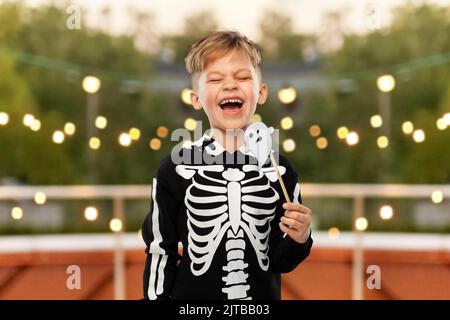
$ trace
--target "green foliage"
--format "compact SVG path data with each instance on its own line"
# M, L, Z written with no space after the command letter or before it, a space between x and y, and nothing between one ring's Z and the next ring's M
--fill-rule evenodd
M189 17L181 34L163 34L156 38L148 29L152 22L151 16L138 16L134 33L124 36L114 36L103 31L88 29L84 20L80 30L66 29L67 14L62 6L44 5L34 8L2 1L0 8L0 110L10 115L10 124L0 127L0 178L12 177L24 184L81 184L90 182L92 177L100 184L150 183L162 158L168 155L175 144L169 137L162 139L162 148L157 151L150 150L148 144L159 126L164 125L171 131L182 126L187 116L203 120L203 130L208 126L204 112L194 112L181 105L178 93L152 89L149 83L158 81L154 72L155 64L163 62L181 66L192 43L218 28L212 12L202 12ZM295 163L302 182L407 183L450 183L450 130L437 130L436 120L450 110L450 63L426 67L417 59L450 53L450 9L429 4L414 6L409 4L395 10L391 26L365 34L343 34L342 48L317 54L321 40L318 36L294 32L291 18L272 11L265 12L260 24L261 39L264 61L298 65L312 60L320 63L332 86L330 91L304 91L300 88L298 101L291 107L281 106L274 94L277 88L273 88L266 104L256 110L267 124L277 127L284 116L291 115L296 125L292 130L281 132L280 139L293 138L297 145L296 151L286 155ZM392 108L389 168L380 167L384 151L377 148L376 139L382 133L369 125L370 116L379 113L376 78L383 73L393 73L397 85L391 94ZM86 127L86 94L80 86L85 75L97 75L103 80L99 96L99 114L108 117L108 128L95 133L103 142L99 151L90 151L87 146ZM75 123L78 131L60 146L51 142L53 130L61 130L67 120ZM425 131L426 141L418 144L401 132L401 124L408 120ZM336 137L336 129L342 125L359 133L361 142L351 148ZM141 140L126 149L118 144L119 133L128 131L133 125L141 129ZM325 215L321 217L321 226L326 228L335 225L350 228L347 217ZM309 126L319 124L322 136L328 138L328 147L320 151L316 146L316 139L309 134ZM34 114L42 123L42 129L35 133L21 124L24 113ZM412 217L403 217L390 226L391 230L414 229ZM100 227L74 226L71 230L107 230L106 219ZM87 160L90 152L94 154L94 172L88 172ZM314 210L327 212L325 203L311 201ZM349 82L354 90L346 91L340 89L343 80ZM373 230L386 228L373 218ZM330 202L330 206L342 209L344 205ZM331 16L338 25L339 13ZM133 227L139 226L140 216L135 219ZM389 174L386 179L380 174L387 169ZM402 210L409 213L410 209L406 203ZM332 30L332 35L341 34L339 30ZM137 41L143 46L137 49Z

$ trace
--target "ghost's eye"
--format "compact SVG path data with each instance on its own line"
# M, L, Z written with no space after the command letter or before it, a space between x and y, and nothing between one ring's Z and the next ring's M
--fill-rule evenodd
M253 133L250 133L249 136L251 139L253 137Z
M259 134L259 130L260 129L256 130L256 133Z

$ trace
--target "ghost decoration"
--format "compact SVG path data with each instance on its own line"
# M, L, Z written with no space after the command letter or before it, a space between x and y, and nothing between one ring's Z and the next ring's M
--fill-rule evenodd
M261 169L266 162L269 156L276 173L277 173L278 179L281 186L285 199L287 203L291 203L290 199L287 192L283 179L279 171L278 166L275 159L273 155L272 146L272 135L274 131L274 127L268 127L262 122L255 122L248 126L244 134L244 138L246 146L246 151L251 154L257 159L258 165L258 169ZM286 233L282 236L285 238L287 234Z
M254 122L247 128L244 134L244 138L246 147L246 151L253 155L257 160L259 170L265 164L267 160L272 149L272 135L274 131L274 127L268 127L262 122Z

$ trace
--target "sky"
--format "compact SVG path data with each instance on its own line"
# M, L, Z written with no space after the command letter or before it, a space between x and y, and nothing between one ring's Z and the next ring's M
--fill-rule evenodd
M325 13L334 10L342 9L347 13L343 22L345 30L358 33L363 33L373 26L382 26L388 24L390 20L390 10L409 1L407 0L274 0L177 0L73 0L69 2L77 4L88 10L87 20L91 27L99 23L98 17L102 9L106 7L110 7L113 17L113 22L110 27L113 34L125 33L130 24L129 17L126 13L128 6L154 15L157 33L177 33L182 30L184 18L193 14L210 9L214 14L221 29L236 29L253 39L259 40L259 21L266 9L272 9L291 16L293 22L294 30L304 33L313 33L322 29L322 18ZM408 0L413 3L429 2L449 6L450 0ZM27 0L30 5L37 5L50 1L46 0Z

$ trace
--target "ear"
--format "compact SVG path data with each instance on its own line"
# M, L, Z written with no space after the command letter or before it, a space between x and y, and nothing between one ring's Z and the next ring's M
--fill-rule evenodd
M194 108L194 109L199 110L203 107L201 106L198 94L197 94L193 89L190 94L191 101Z
M268 96L268 88L267 84L263 83L262 83L259 90L259 96L257 102L260 106L261 105L265 103Z

